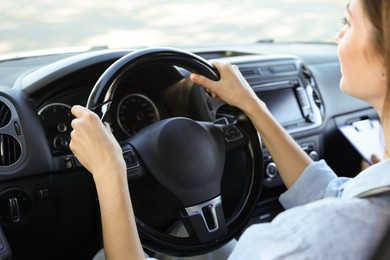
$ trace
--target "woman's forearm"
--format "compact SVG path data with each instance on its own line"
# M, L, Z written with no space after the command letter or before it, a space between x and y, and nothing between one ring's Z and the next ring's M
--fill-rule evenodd
M106 259L120 259L145 259L144 255L137 231L134 215L129 193L127 181L124 174L112 174L111 178L107 180L95 180L99 201L103 231L104 244Z

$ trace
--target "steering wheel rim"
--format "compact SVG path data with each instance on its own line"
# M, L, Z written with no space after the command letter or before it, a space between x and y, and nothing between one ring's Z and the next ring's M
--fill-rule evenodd
M107 96L103 93L107 93L109 88L113 86L115 79L119 78L123 74L135 68L139 68L154 63L164 63L174 65L178 65L192 72L201 74L213 80L219 81L220 77L219 73L209 62L202 58L189 52L172 48L147 48L132 52L130 54L126 55L115 62L103 73L94 86L89 96L87 103L87 107L91 109L104 103Z
M212 238L206 237L213 232L205 233L205 238L202 238L204 231L195 231L195 235L190 234L188 238L177 238L151 228L135 215L139 233L143 246L153 251L171 255L191 256L211 251L223 245L239 234L248 221L259 197L261 189L263 165L261 149L256 131L247 117L242 113L235 129L240 129L249 140L244 150L247 157L250 170L248 181L248 192L241 200L243 204L238 206L237 215L232 219L225 219L221 203L221 197L217 198L213 192L213 197L209 199L213 203L213 217L217 219L218 229ZM118 81L130 72L154 64L162 63L183 68L203 75L213 80L219 80L219 73L209 62L198 56L188 52L171 48L149 48L133 52L123 57L111 65L101 76L92 90L87 103L88 108L93 109L104 104L110 104ZM154 126L140 131L142 133L153 131L160 126L162 132L170 124L188 125L189 132L196 128L202 131L211 123L206 126L196 121L190 122L181 118L176 118L167 121L155 123ZM135 152L143 157L147 155L148 151L156 148L156 143L161 143L161 139L149 144L144 147L143 143L150 138L142 138L138 134L128 140L127 144L134 148ZM219 139L216 129L222 131L222 127L210 126L206 133L214 138ZM192 220L187 208L194 208L183 202L179 205L186 208L186 215L182 218ZM206 201L199 201L200 209L212 204ZM100 110L100 116L104 116L109 107ZM221 178L213 177L215 183L222 182L222 171ZM149 136L153 135L160 136L161 133L156 134L152 133L143 134ZM145 161L154 161L158 156L149 158ZM155 179L161 180L160 176L153 172ZM204 145L199 148L200 152L208 147ZM212 152L219 153L220 147ZM194 229L195 224L191 223L190 226ZM178 126L170 127L170 131ZM218 169L222 168L218 164Z

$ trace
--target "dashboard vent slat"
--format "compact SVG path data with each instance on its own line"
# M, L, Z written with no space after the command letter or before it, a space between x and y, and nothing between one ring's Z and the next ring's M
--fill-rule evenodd
M3 102L0 101L0 128L4 127L5 126L10 122L11 118L11 111L7 105Z
M21 155L21 147L19 142L12 136L5 134L1 134L0 137L0 166L9 166L17 162L19 159Z

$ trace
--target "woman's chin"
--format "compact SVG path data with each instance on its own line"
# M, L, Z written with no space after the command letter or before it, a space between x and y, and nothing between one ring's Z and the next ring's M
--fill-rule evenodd
M347 91L346 85L343 79L343 77L341 77L339 85L340 90L344 93L348 94Z

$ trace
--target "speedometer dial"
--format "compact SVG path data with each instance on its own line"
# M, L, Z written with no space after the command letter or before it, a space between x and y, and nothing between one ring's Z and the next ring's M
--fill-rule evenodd
M40 117L47 136L49 140L52 152L56 155L65 154L69 152L70 133L72 129L71 124L72 119L74 118L70 111L71 107L69 105L62 103L52 103L45 106L39 110L38 114Z
M120 127L129 137L144 127L160 120L160 115L156 105L152 100L144 95L140 94L133 93L126 96L120 101L117 112L117 119Z

